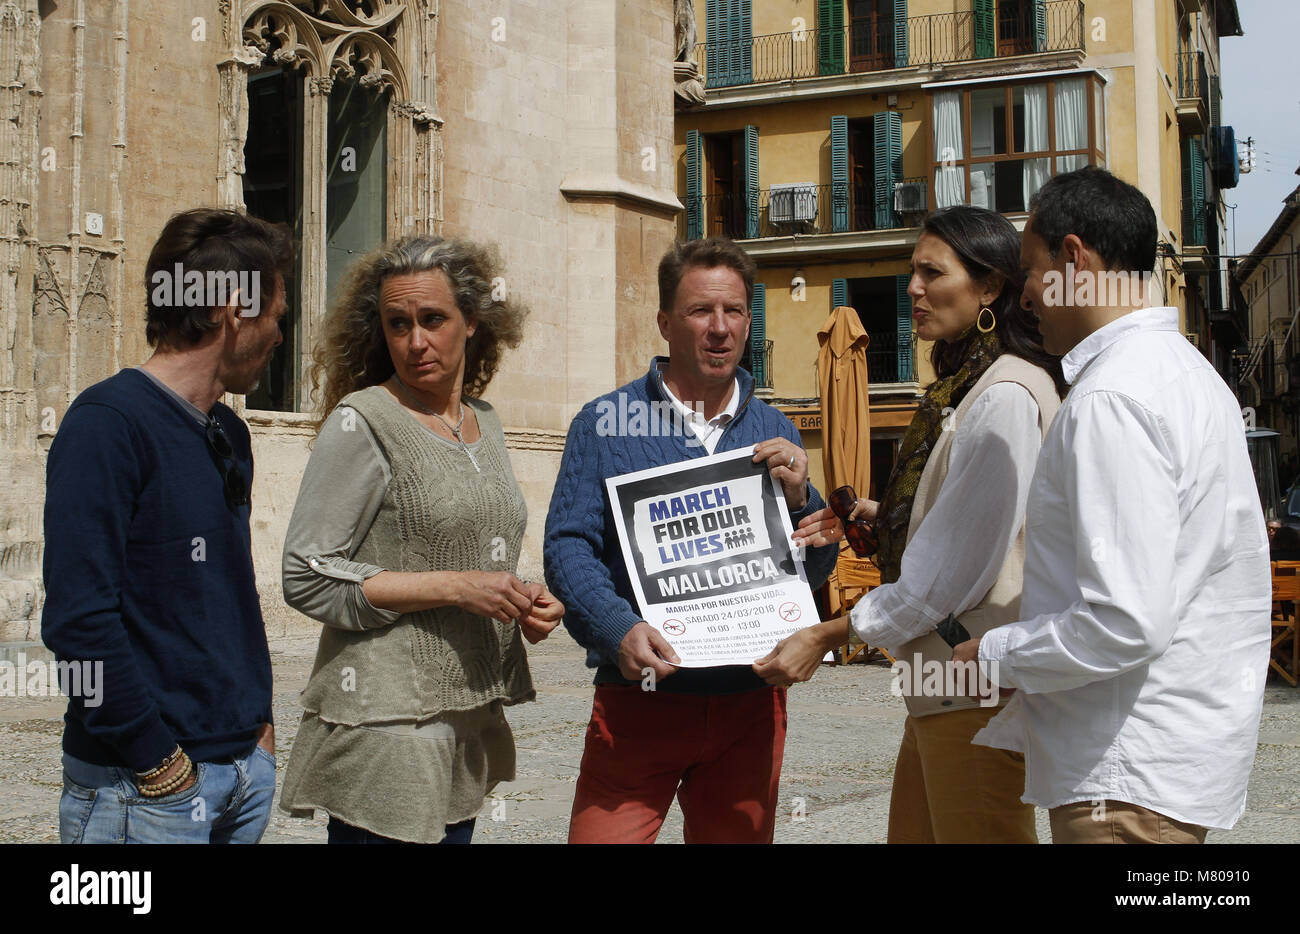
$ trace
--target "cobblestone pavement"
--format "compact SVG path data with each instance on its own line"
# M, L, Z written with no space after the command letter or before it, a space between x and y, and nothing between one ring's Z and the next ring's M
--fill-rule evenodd
M824 667L813 680L790 691L788 736L780 796L782 812L776 827L776 843L884 842L893 764L904 721L902 702L889 693L889 671L883 665L854 665L846 667ZM539 701L508 709L518 748L517 781L500 785L483 810L475 834L475 843L564 842L593 689L581 649L561 630L544 643L528 648ZM57 807L61 784L59 748L64 700L0 698L0 843L57 842ZM1210 843L1300 843L1300 690L1270 682L1266 695L1258 751L1250 786L1246 813L1231 833L1210 833ZM279 766L284 769L300 712L296 698L309 673L317 640L312 636L279 640L272 645ZM276 809L265 843L324 842L324 820L291 819ZM666 843L682 842L681 813L674 804L659 839ZM1038 812L1039 840L1050 841L1045 812Z

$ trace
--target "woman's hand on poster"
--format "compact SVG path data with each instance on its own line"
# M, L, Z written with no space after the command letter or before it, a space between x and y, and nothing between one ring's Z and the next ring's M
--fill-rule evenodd
M777 437L761 442L755 446L753 459L755 463L765 461L774 479L780 482L788 508L793 511L801 509L807 504L808 458L806 452L788 439Z
M768 655L752 664L752 668L757 675L770 685L784 687L811 680L825 656L836 644L833 629L824 622L798 631L780 642ZM833 619L830 623L840 622Z

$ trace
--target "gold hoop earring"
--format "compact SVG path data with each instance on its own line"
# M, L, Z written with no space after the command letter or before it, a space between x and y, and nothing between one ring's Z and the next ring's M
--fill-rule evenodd
M976 324L978 329L981 333L988 333L994 330L997 324L995 316L991 309L986 306L981 308L977 318ZM987 313L989 320L989 324L985 326L984 321L984 317Z

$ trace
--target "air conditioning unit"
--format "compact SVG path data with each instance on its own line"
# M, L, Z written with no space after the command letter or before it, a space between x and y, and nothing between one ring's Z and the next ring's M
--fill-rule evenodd
M926 182L900 182L894 184L894 211L898 213L908 213L923 212L928 209L928 194Z
M769 222L776 223L812 222L816 219L818 211L818 186L814 183L772 185L770 190L769 201Z

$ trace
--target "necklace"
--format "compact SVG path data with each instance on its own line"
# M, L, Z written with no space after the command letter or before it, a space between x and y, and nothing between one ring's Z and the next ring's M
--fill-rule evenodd
M394 380L409 402L422 413L430 415L437 419L452 433L462 450L466 453L477 472L481 473L481 467L463 439L461 431L466 415L464 403L460 404L460 417L456 425L452 426L448 421L439 414L421 403L399 377L394 374Z

